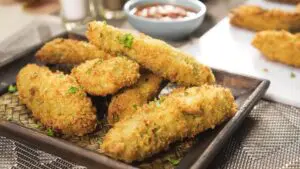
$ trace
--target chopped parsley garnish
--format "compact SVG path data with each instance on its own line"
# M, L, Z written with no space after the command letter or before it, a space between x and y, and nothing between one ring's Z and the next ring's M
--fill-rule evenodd
M12 121L12 117L7 117L7 121Z
M78 88L76 87L71 86L68 90L68 93L73 94L75 94L78 90Z
M39 124L34 124L33 127L37 129L41 128L41 125Z
M114 122L118 122L119 120L119 116L115 114L114 116L113 114L113 120Z
M174 159L168 158L167 160L174 166L178 165L180 161L179 159Z
M137 105L135 104L134 103L133 107L136 111L137 109Z
M54 135L54 131L50 128L48 128L47 131L47 135L53 137Z
M134 37L133 38L132 34L128 33L118 38L119 42L119 43L124 45L124 47L129 48L131 48L133 43Z
M103 141L102 138L99 138L97 142L98 144L102 144Z
M17 87L13 85L9 85L8 90L8 92L13 93L17 91Z
M186 91L184 91L184 96L188 96L188 92Z
M290 76L291 78L295 78L296 76L297 75L293 72L291 72Z
M63 78L64 76L65 75L61 74L60 73L59 78Z
M160 99L159 101L156 97L154 100L155 105L158 107L159 107L161 102L160 103Z

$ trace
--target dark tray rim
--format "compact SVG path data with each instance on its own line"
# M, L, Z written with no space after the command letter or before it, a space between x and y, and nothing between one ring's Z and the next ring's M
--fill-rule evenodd
M12 138L18 141L27 143L49 153L53 154L89 168L99 168L103 167L110 168L136 168L129 165L112 159L106 156L83 148L78 146L59 138L53 138L30 129L25 127L20 126L12 122L7 121L3 120L4 121L0 121L0 133L9 138ZM224 127L213 140L205 150L199 157L191 167L193 169L206 168L208 165L218 153L221 149L226 143L230 137L239 127L242 123L246 116L252 109L265 93L268 88L270 84L270 80L261 79L249 76L240 75L233 73L216 69L212 70L222 72L229 74L254 80L259 81L258 85L240 108L234 117L227 122ZM42 46L46 42L42 42L29 49L22 53L25 55L31 53L35 51ZM49 39L50 40L59 37L65 36L69 34L67 31ZM4 94L8 89L0 90L0 95ZM75 33L70 33L79 36L83 36ZM14 61L10 62L2 66L13 63ZM83 162L79 164L78 161ZM36 140L33 143L32 140Z

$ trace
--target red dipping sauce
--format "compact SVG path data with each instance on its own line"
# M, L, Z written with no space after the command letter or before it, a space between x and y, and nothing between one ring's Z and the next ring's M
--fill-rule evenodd
M150 4L152 5L147 5L135 7L136 8L132 9L131 13L137 16L154 19L161 20L177 20L190 17L195 16L199 11L198 12L192 9L185 7L177 5L165 4Z

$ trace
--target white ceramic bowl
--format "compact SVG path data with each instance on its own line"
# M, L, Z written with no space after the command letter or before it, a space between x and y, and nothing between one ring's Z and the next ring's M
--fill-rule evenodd
M206 7L203 3L198 0L130 0L124 5L124 10L128 18L129 23L135 28L140 31L148 35L152 36L156 38L171 40L176 40L181 39L187 36L197 29L200 26L204 19L206 11ZM170 4L177 5L189 8L199 12L194 16L183 18L184 19L166 21L151 19L135 15L130 11L137 6L149 5L150 4Z

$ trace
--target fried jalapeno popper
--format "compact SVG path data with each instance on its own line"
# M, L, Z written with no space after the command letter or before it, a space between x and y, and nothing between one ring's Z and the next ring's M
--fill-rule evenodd
M116 122L132 115L136 112L137 108L141 106L151 100L158 94L160 87L160 85L163 79L149 72L145 73L144 73L135 85L113 96L108 108L108 121L110 124L114 124Z
M166 43L162 41L158 40L142 34L137 35L131 34L114 27L108 25L102 22L98 22L94 21L94 22L89 23L87 34L87 36L90 42L102 50L114 53L121 53L134 60L140 64L144 67L150 70L156 74L169 80L181 84L188 86L194 85L211 84L215 83L215 79L210 68L199 63L191 56L179 50L172 47Z
M275 61L290 65L297 67L300 67L300 34L292 34L286 31L263 31L258 33L257 33L255 37L252 42L252 45L262 52L263 55L269 59Z
M57 130L64 134L81 136L94 131L96 124L96 110L92 105L91 101L80 87L75 78L58 72L53 74L47 67L40 67L34 64L29 64L20 70L19 74L17 76L17 82L16 82L19 93L20 101L26 105L31 110L34 117L42 122L41 123L47 127Z
M266 10L261 8L261 7L250 5L244 5L232 10L230 17L230 23L236 26L244 28L255 31L270 30L284 30L295 31L300 30L300 13L296 12L287 12L276 9L270 10Z
M236 104L234 103L234 99L229 89L213 86L204 85L200 87L194 87L186 89L180 89L175 91L169 95L155 102L151 102L138 109L137 111L131 118L117 122L104 138L100 149L109 156L126 162L139 161L163 150L171 143L175 141L180 140L186 137L191 137L210 128L213 128L234 115L236 111Z
M121 88L133 85L137 81L140 76L139 71L139 65L135 62L124 57L116 57L108 60L96 59L87 61L72 69L71 75L75 77L80 85L81 85L86 92L92 95L100 96L104 96L115 93Z
M41 61L45 63L56 64L78 64L87 60L98 58L105 60L113 57L113 56L99 49L93 45L83 41L68 39L57 38L45 44L36 54L36 58Z

